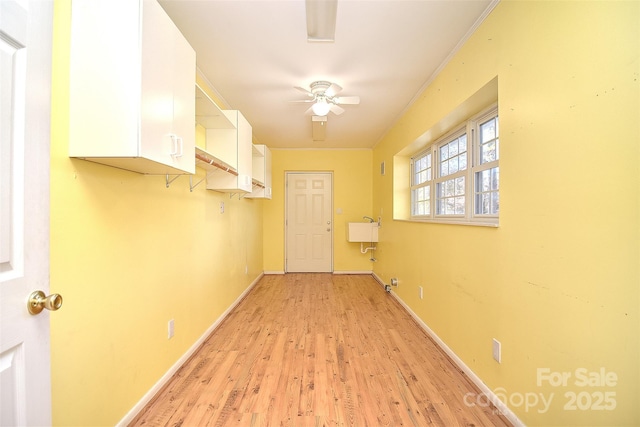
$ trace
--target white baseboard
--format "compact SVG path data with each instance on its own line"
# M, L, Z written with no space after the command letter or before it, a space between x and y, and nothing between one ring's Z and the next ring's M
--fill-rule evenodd
M355 271L334 271L333 274L336 275L372 275L374 271L370 270L357 270Z
M267 275L283 275L286 273L283 271L264 271L264 274Z
M436 343L472 381L480 390L507 419L516 427L526 426L497 396L444 342L434 331L430 329L422 319L394 292L392 288L390 293L404 308L420 326ZM372 275L379 284L384 287L386 283L374 273Z
M133 420L172 377L198 349L211 334L259 281L265 273L261 273L247 288L222 314L188 350L160 379L142 398L115 426L122 427L126 426Z

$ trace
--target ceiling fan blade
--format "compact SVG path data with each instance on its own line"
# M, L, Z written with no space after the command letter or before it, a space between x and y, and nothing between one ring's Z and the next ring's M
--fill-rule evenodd
M356 105L360 103L360 97L358 96L341 96L343 97L338 97L334 98L334 100L337 104L341 104L346 105L344 104Z
M341 107L335 104L330 104L330 111L337 115L338 115L342 114L345 110Z
M313 98L314 96L314 94L310 91L302 87L296 86L294 86L294 88L304 93L310 97Z
M313 99L309 99L307 100L293 100L287 101L290 103L313 103L314 101Z
M338 85L335 83L331 83L331 85L326 89L325 94L330 97L332 97L334 96L342 90L342 87Z

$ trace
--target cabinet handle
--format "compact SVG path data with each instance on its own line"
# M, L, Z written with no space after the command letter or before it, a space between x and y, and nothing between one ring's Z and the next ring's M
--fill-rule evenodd
M172 152L169 154L173 157L182 157L183 155L184 150L183 145L183 138L179 137L178 136L174 134L170 134L170 135L172 142Z
M183 155L183 138L181 137L177 137L178 141L179 151L176 157L182 157Z
M175 135L174 134L170 134L171 142L172 145L170 155L171 156L173 157L177 155L178 151L178 137Z

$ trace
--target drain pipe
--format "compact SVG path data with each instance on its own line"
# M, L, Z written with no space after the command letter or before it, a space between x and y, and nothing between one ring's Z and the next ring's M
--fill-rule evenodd
M361 242L361 253L363 254L368 253L366 252L370 250L374 251L376 248L375 246L371 246L366 248L364 248L364 242Z

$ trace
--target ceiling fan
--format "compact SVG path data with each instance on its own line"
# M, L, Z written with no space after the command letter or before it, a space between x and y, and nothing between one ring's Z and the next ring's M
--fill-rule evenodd
M337 115L342 114L345 110L339 105L356 105L360 103L360 96L336 96L342 89L338 84L326 81L317 81L310 84L310 90L297 86L293 87L309 96L310 99L291 102L313 103L310 109L315 116L326 116L330 111Z

